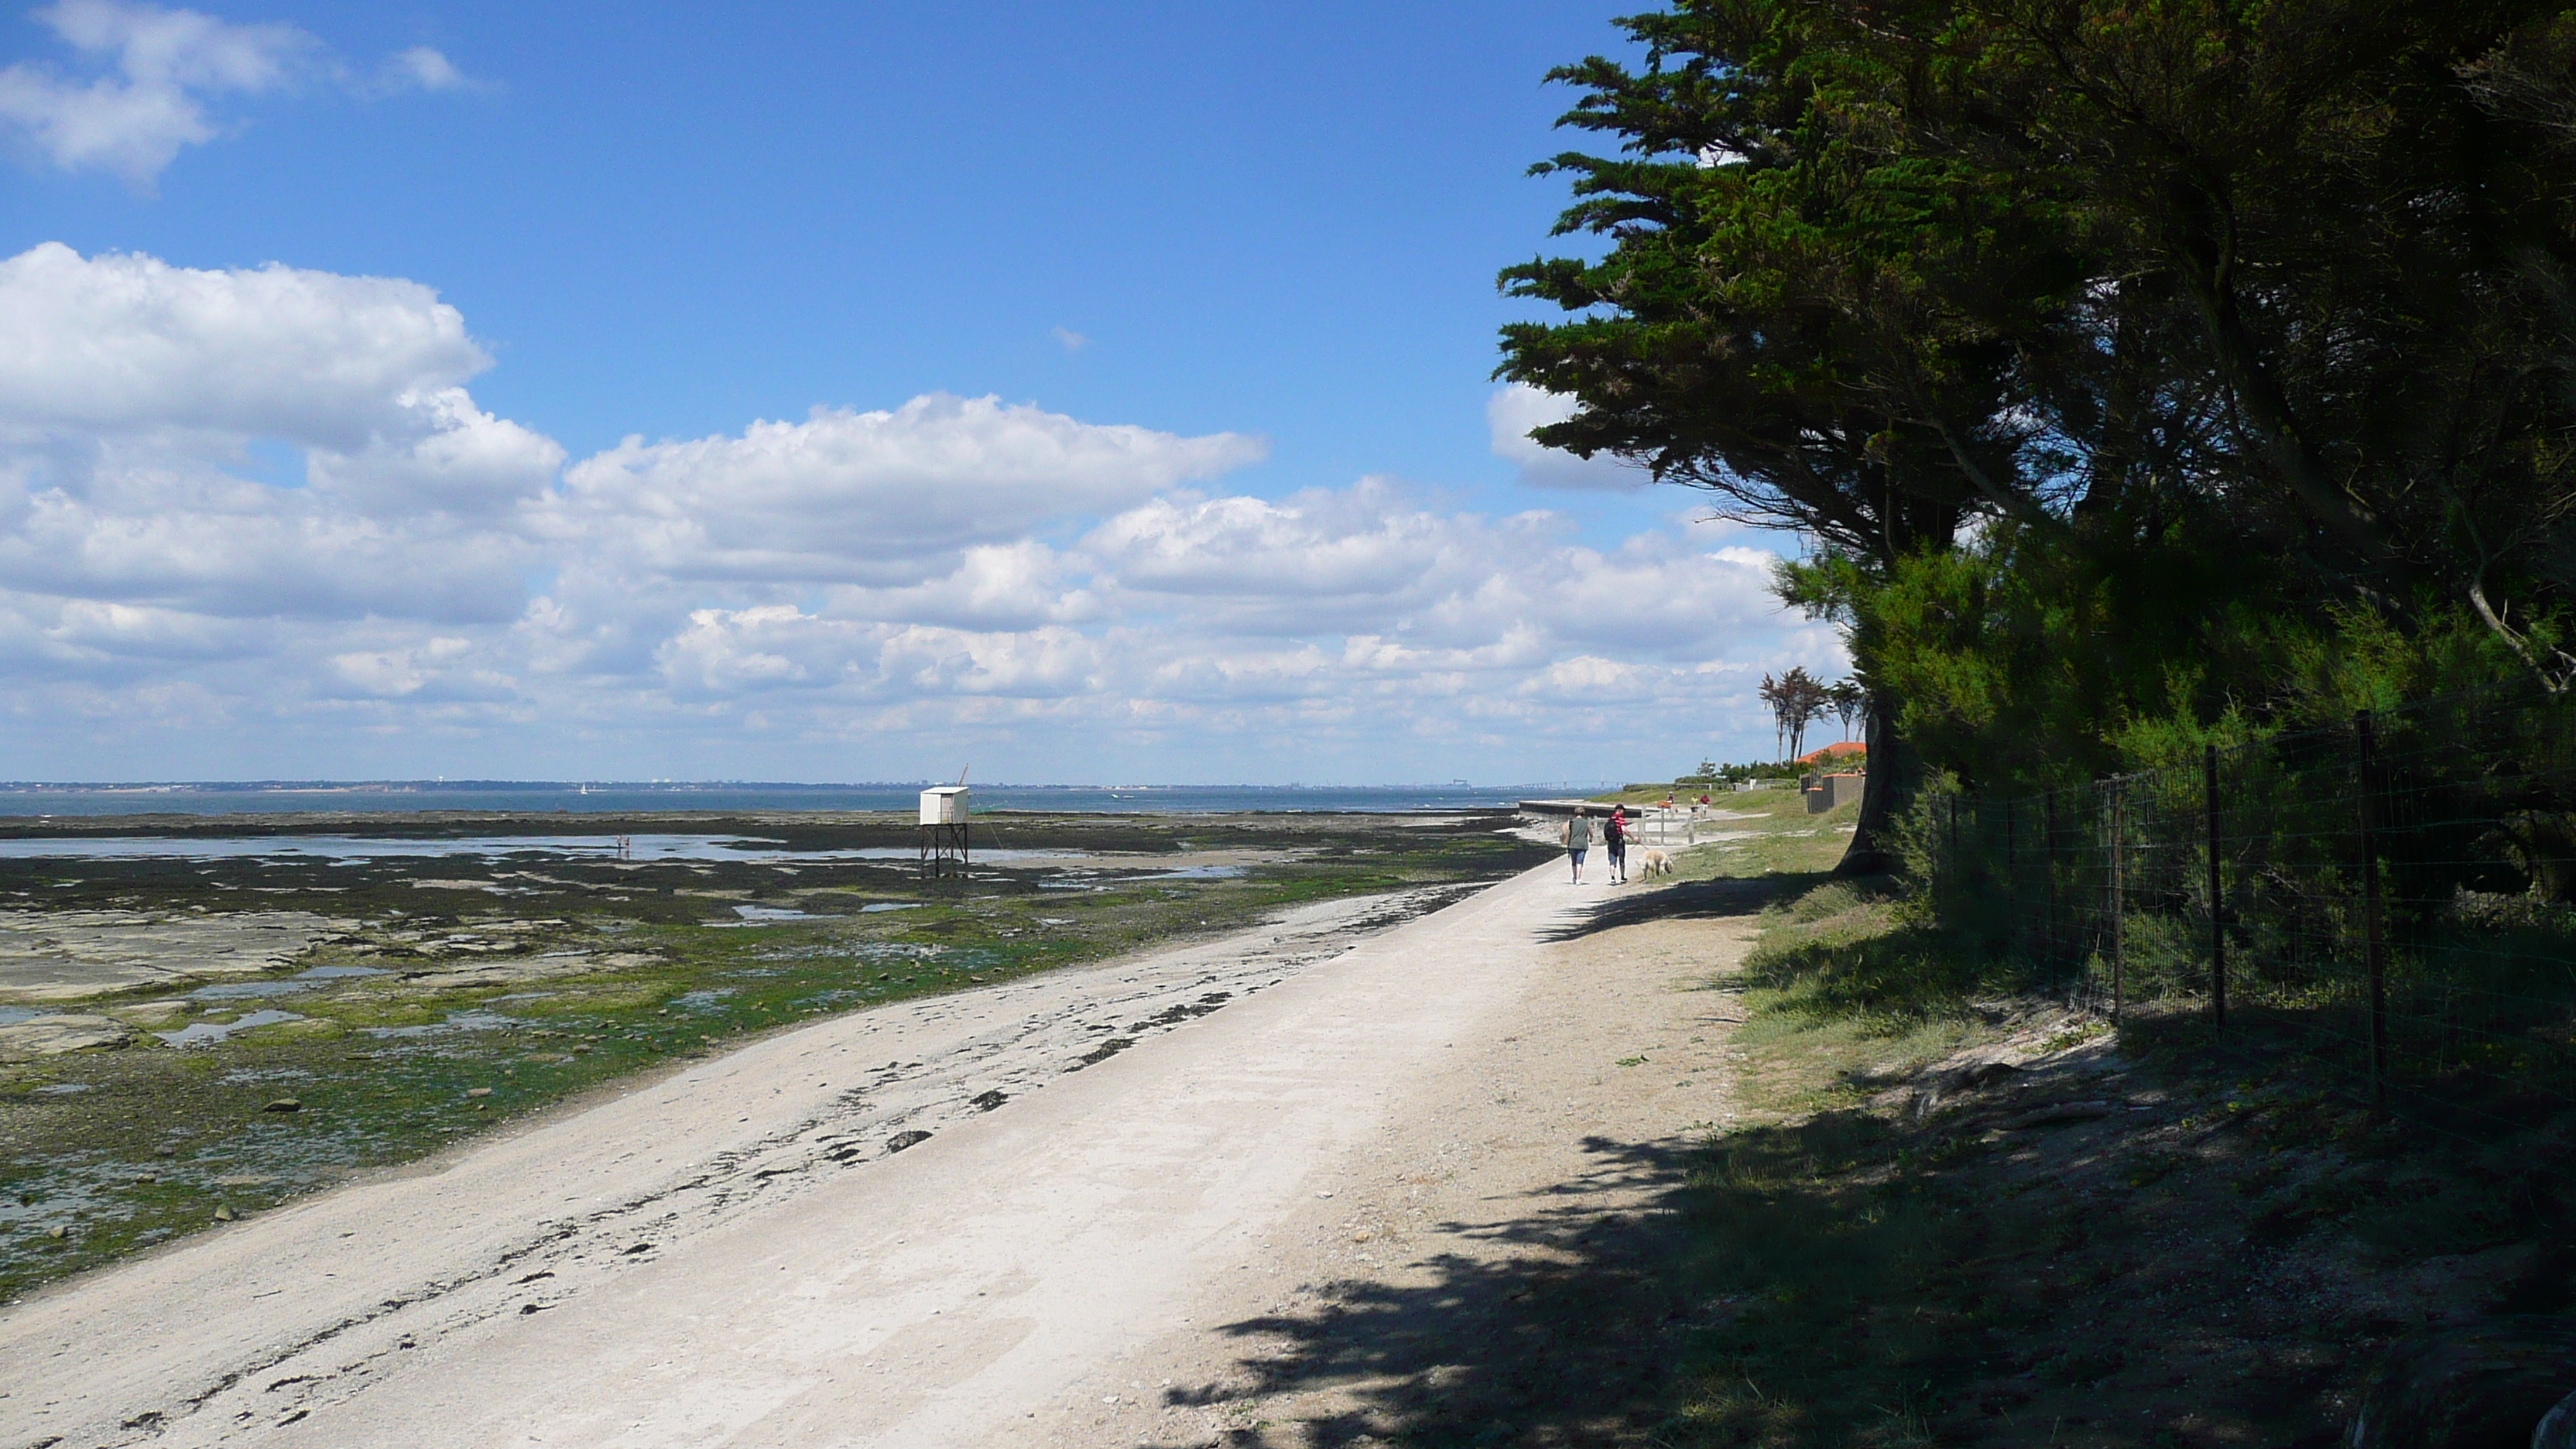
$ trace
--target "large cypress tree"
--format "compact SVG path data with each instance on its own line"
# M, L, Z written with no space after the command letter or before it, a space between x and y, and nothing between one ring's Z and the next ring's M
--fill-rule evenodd
M2100 291L2121 291L2128 316L2148 319L2157 346L2117 358L2127 386L2223 400L2195 417L2189 470L2161 482L2221 505L2238 530L2273 547L2309 598L2404 616L2461 605L2534 666L2576 667L2516 622L2563 605L2576 583L2576 456L2561 441L2576 421L2576 158L2568 142L2576 32L2564 0L2161 0L2152 6L2089 0L1968 0L1866 9L1879 44L1902 50L1945 78L1949 93L1914 111L1915 142L2016 176L2081 211Z
M1783 594L1844 622L1871 702L1872 790L1846 867L1874 867L1915 736L1932 741L1938 764L1991 787L2116 765L2118 721L2156 708L2197 718L2278 704L2287 641L2351 627L2453 637L2465 623L2558 681L2576 670L2558 644L2576 572L2576 187L2576 24L2567 5L2526 0L2120 0L1684 0L1619 24L1644 50L1636 66L1595 58L1554 73L1583 92L1565 124L1618 141L1615 155L1563 155L1537 169L1572 176L1575 200L1558 227L1608 241L1598 260L1540 259L1503 273L1507 291L1564 306L1570 320L1505 329L1501 374L1578 400L1575 416L1535 436L1578 453L1612 452L1710 495L1722 515L1799 530L1813 546Z
M1945 549L1978 513L2048 526L2054 469L2030 456L2049 441L2019 407L2033 357L2083 270L2064 254L2061 220L1964 163L1927 159L1908 144L1884 93L1903 84L1817 8L1775 0L1728 0L1620 21L1647 53L1634 69L1597 56L1551 75L1585 92L1563 124L1620 139L1619 155L1562 154L1535 170L1572 176L1576 200L1556 229L1610 239L1600 259L1541 258L1502 273L1507 293L1557 303L1573 320L1506 327L1499 375L1580 401L1574 417L1533 433L1540 442L1585 456L1606 452L1645 464L1659 480L1704 490L1722 517L1796 530L1866 580L1882 577L1906 557ZM1873 767L1845 871L1883 869L1887 829L1911 771L1896 698L1862 646L1855 662L1871 697L1865 729ZM1961 293L1988 298L1987 317L1958 304Z

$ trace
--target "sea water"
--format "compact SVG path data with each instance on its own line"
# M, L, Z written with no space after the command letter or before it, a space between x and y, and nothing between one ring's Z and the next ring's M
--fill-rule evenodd
M0 816L362 812L495 811L629 814L662 811L913 811L922 785L914 782L858 784L606 782L416 781L408 782L182 782L131 784L0 783ZM975 811L1009 810L1094 813L1323 812L1433 812L1504 807L1534 795L1594 791L1600 782L1473 786L1462 783L1406 786L1101 786L975 785Z

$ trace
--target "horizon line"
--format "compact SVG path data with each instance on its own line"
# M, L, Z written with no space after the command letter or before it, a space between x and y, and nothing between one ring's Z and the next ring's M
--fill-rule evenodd
M818 790L907 789L947 783L927 777L848 782L733 779L648 779L420 778L67 781L24 780L0 781L0 792L63 790L158 792L219 789L310 792L397 788L452 790L483 788L526 789L795 789ZM1563 780L1477 784L1461 780L1376 783L1297 782L1068 783L995 782L967 788L989 790L1101 790L1124 791L1189 790L1503 790L1559 787L1602 782Z

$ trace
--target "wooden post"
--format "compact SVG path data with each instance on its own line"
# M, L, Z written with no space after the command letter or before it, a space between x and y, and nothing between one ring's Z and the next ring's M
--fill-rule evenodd
M2004 822L2004 851L2005 855L2004 888L2010 904L2015 938L2020 936L2020 899L2018 886L2015 823L2015 812L2012 800L2008 798L2003 802Z
M2214 1027L2225 1028L2226 998L2225 910L2222 890L2218 779L2218 748L2213 743L2205 747L2204 770L2208 889L2210 904L2211 988L2211 1019Z
M968 873L971 866L971 843L968 823L959 821L952 824L925 824L920 827L920 868L924 876L934 877L946 875L953 864L960 875Z
M2040 854L2046 889L2046 958L2054 962L2063 954L2063 941L2059 926L2059 899L2055 853L2060 840L2057 803L2058 792L2053 788L2044 794L2044 839Z
M2122 782L2116 779L2110 782L2108 868L2110 954L2112 967L2113 1005L2112 1015L2115 1022L2121 1019L2124 1006L2124 794Z
M2382 882L2376 844L2378 782L2375 758L2375 729L2371 714L2365 710L2356 715L2360 787L2360 849L2363 861L2371 1064L2374 1103L2385 1106L2389 1072L2386 1012L2385 949Z

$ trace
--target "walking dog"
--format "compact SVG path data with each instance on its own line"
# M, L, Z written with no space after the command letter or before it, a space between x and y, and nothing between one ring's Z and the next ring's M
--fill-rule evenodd
M1649 877L1672 874L1674 868L1672 856L1664 849L1652 848L1644 852L1640 874Z

